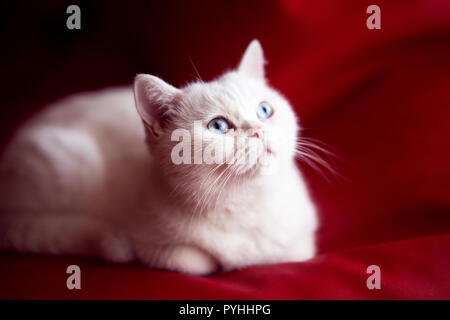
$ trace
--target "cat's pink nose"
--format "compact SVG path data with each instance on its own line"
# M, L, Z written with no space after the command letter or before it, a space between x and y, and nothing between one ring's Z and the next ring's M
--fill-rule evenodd
M261 127L256 127L258 128L253 128L251 132L250 137L254 137L259 139L263 141L264 141L264 129Z

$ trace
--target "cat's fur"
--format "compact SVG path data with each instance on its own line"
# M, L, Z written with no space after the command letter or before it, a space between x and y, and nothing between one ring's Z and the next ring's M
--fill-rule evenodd
M238 68L210 82L195 82L178 90L154 76L137 75L133 92L130 88L114 88L91 93L77 94L49 107L18 130L2 156L0 170L0 249L36 253L89 255L115 262L139 261L148 266L199 275L253 265L304 260L313 257L315 248L316 213L294 161L298 128L295 115L287 101L267 85L264 76L264 56L259 42L254 40L247 49ZM270 145L280 169L274 174L263 174L256 163L246 167L235 164L219 166L203 164L172 164L170 157L172 148L177 142L171 141L171 132L178 127L192 131L193 120L202 120L205 138L212 144L228 137L207 130L206 125L214 116L226 116L240 129L253 129L264 134L266 143ZM273 117L262 122L256 115L256 108L261 101L268 101L275 111ZM257 136L249 138L260 142Z

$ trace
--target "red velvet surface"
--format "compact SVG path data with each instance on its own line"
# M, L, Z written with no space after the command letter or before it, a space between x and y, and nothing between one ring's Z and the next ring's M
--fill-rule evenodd
M135 72L155 73L177 85L195 76L190 60L194 62L202 77L209 78L238 60L247 43L255 36L261 40L269 62L268 72L271 83L289 98L304 126L304 135L325 142L340 158L333 162L343 178L328 174L326 179L306 165L300 164L321 217L317 238L319 251L317 257L307 262L254 267L209 277L195 277L157 270L149 270L137 265L116 265L75 257L39 257L2 253L0 257L0 298L37 298L242 299L366 299L450 299L450 2L443 0L376 1L285 0L278 2L259 1L215 3L200 1L189 4L144 5L138 8L111 6L90 6L82 1L92 13L78 35L61 32L45 40L49 24L53 28L66 17L52 19L65 6L43 5L27 17L39 26L31 30L11 19L5 22L4 34L14 45L4 51L12 66L6 69L9 108L2 108L3 142L20 121L46 103L70 92L130 82ZM66 266L77 263L82 269L82 290L67 290L66 285ZM366 29L366 7L375 3L381 7L382 30ZM381 268L381 290L368 290L366 267L374 264ZM44 28L39 17L46 17ZM70 42L61 44L69 36Z

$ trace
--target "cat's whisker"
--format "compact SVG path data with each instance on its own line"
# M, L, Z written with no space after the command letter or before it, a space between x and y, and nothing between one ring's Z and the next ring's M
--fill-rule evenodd
M189 53L188 52L188 57L192 66L198 77L198 80L202 82L204 82L197 69Z
M214 211L216 214L217 206L217 205L220 199L222 192L225 188L229 179L234 173L233 166L228 166L226 172L227 170L227 175L226 175L224 180L220 183L218 188L219 192L217 194L215 201L214 207Z
M219 184L218 189L219 191L215 199L214 208L214 212L216 212L217 208L217 203L219 202L221 194L226 185L227 181L228 181L230 176L236 172L236 167L231 165L232 166L227 166L225 170L223 171L225 172L229 171L228 178L224 179L225 180L220 183ZM233 163L236 161L236 155L233 155L233 156L230 162Z
M202 190L202 194L199 199L198 199L194 209L193 215L197 215L197 211L199 216L200 216L204 210L212 200L211 197L214 194L210 191L217 186L216 185L216 184L219 179L225 174L228 169L227 166L224 171L220 173L210 185L208 189L204 191L201 189ZM219 164L212 170L213 172L225 164ZM202 183L204 183L210 179L204 179Z
M320 155L313 151L303 147L299 147L297 151L298 152L300 156L306 157L319 164L325 168L331 171L333 170L333 168L331 164L324 160Z
M200 185L199 190L201 190L203 192L200 198L200 201L206 202L208 194L208 192L204 192L203 189L205 183L209 182L209 180L213 173L217 171L216 170L222 166L224 164L216 164L213 169L212 169L208 172L206 176L202 181ZM210 184L209 188L210 190L213 185L214 184ZM203 204L200 211L203 211L204 207Z
M320 151L330 157L334 159L337 159L341 161L344 160L335 152L331 151L332 147L325 143L317 139L312 138L308 137L302 137L297 141L297 145L306 146Z
M202 206L201 204L200 211L200 216L204 211L206 207L207 207L211 200L211 194L212 196L211 190L215 187L215 183L211 183L213 184L210 184L207 190L205 190L201 198ZM215 171L223 165L224 164L218 164L214 170ZM219 176L218 178L224 173L222 172ZM209 179L205 179L204 182L208 180ZM225 169L224 172L226 171ZM215 182L217 179L216 177L216 179Z
M331 183L330 179L329 178L324 172L321 167L316 164L311 158L302 153L300 157L301 157L301 160L311 167L313 169L329 183Z
M223 190L224 190L227 185L228 182L231 177L235 174L236 170L234 166L229 166L230 170L229 170L227 175L224 180L224 181L217 197L217 201L219 200Z
M302 137L296 144L296 149L295 151L297 156L317 172L329 183L331 183L328 175L323 171L325 170L335 178L348 181L348 179L338 172L335 160L340 160L340 157L333 152L329 150L325 147L318 144L326 145L326 144L318 140L311 138L306 137ZM325 158L318 153L319 152L323 154L327 157Z
M333 165L332 165L319 156L315 153L310 151L309 149L308 151L302 150L297 150L297 155L306 163L316 171L322 175L323 177L327 177L326 181L330 182L328 178L328 175L324 172L327 172L335 177L339 177L339 174Z

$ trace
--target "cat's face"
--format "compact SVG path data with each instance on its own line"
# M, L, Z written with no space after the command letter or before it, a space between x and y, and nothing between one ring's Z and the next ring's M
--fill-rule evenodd
M264 77L264 58L259 42L253 41L247 49L237 70L229 72L211 82L198 82L190 84L181 89L174 88L156 77L141 74L136 78L135 89L137 108L148 130L148 142L155 158L160 164L170 184L196 204L202 199L201 207L208 207L218 201L219 193L225 192L235 184L267 174L277 174L285 165L289 165L295 154L297 134L297 125L295 116L288 102L279 94L268 86Z

